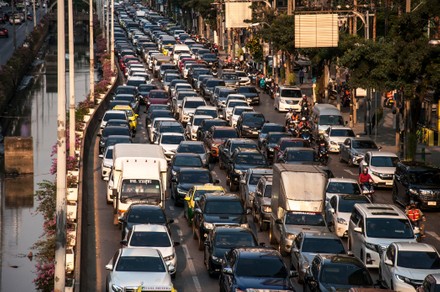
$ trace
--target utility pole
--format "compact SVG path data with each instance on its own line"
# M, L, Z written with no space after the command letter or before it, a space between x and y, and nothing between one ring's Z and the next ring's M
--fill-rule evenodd
M75 154L75 97L74 74L74 45L73 22L74 22L73 17L73 0L68 0L68 31L69 53L69 98L69 156L74 158Z
M354 10L353 17L353 24L352 22L353 28L353 35L357 35L357 0L353 0L353 12Z
M114 0L111 0L111 29L110 33L111 35L110 40L111 38L111 45L110 43L111 49L111 72L114 73L115 71L115 61L114 42Z
M93 1L89 0L89 51L90 57L89 55L90 65L90 69L89 67L90 73L90 101L94 102L94 47L93 40L94 42L93 27Z
M406 13L410 13L411 11L411 0L406 0Z
M65 17L64 0L58 0L57 3L57 82L58 89L57 114L57 164L56 187L56 231L55 256L54 292L64 292L65 286L66 236L67 238L66 225L67 216L66 213L66 104L65 81Z

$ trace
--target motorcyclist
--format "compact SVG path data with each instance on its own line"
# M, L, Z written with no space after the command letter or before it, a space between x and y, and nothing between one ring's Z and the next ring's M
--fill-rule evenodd
M371 176L368 172L368 168L366 166L359 175L358 180L358 181L361 186L367 184L373 183L374 182Z
M310 107L310 104L306 95L304 93L300 102L300 104L301 108L306 107Z
M323 134L320 134L316 142L316 144L318 147L318 152L322 147L323 149L323 147L327 149L328 147L328 143Z
M307 117L302 117L300 123L299 122L298 127L300 131L306 128L309 128L310 130L310 126L306 118Z
M425 216L422 212L417 206L415 202L411 200L409 205L407 206L405 211L406 215L409 219L413 225L419 227L421 237L425 237L426 236L424 232L424 223L421 223L426 221L426 217Z
M289 109L289 111L286 115L285 117L286 121L286 125L287 124L292 120L293 121L298 121L300 120L300 116L299 116L298 112L293 109Z

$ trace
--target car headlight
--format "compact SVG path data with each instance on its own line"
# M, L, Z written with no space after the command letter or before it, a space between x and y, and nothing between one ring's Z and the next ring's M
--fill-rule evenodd
M177 192L180 194L185 194L188 192L182 189L178 188L177 188Z
M397 279L401 281L406 283L411 284L411 279L407 277L397 274L395 275L396 279Z
M372 174L376 176L380 176L380 173L373 171L371 171L371 175Z
M212 230L214 228L214 224L213 223L205 222L204 221L203 226L204 228L208 230Z
M196 132L197 134L197 129L195 128L191 128L191 133L195 134Z
M265 205L265 207L264 205L262 211L266 213L270 213L272 211L271 206L269 206Z
M280 102L283 103L287 104L287 101L283 99L280 99Z
M123 287L121 287L117 285L113 284L111 288L112 288L112 291L117 292L122 292L124 291Z
M337 147L338 143L334 141L330 141L331 146L332 145L336 145Z
M270 147L267 149L271 152L274 152L274 148Z
M345 219L344 218L340 218L338 216L337 220L337 223L345 225L347 225L347 223Z
M166 257L164 257L164 260L167 261L173 260L175 258L175 254L174 253Z

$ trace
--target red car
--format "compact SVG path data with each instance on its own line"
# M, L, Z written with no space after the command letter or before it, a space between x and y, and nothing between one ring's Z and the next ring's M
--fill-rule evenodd
M147 110L151 104L166 104L170 102L170 97L167 91L166 91L162 89L152 89L154 90L150 90L149 93L148 97L146 101L146 104Z
M0 37L6 37L6 39L9 35L8 34L8 29L7 29L4 27L0 27Z

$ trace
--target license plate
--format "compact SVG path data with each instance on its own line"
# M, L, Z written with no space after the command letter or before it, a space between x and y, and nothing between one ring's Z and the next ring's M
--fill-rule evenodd
M385 184L388 186L390 186L394 183L390 182L387 182Z
M437 202L435 201L428 201L427 205L430 206L436 206L437 204Z
M259 134L258 133L258 131L253 131L252 133L255 135Z

